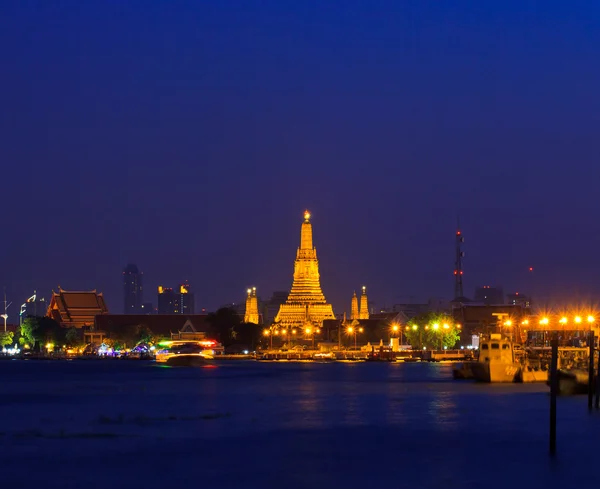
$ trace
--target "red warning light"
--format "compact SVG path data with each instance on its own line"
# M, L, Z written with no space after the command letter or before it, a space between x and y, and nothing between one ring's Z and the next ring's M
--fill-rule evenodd
M455 269L454 274L455 275L457 275L457 271Z
M533 271L533 267L529 267L529 270L530 272Z
M456 232L456 235L461 235L461 231L460 230Z

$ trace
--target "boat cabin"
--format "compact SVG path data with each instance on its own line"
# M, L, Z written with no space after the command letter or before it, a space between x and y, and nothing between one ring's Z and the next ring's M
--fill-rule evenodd
M512 342L498 334L491 334L489 339L480 340L479 362L497 362L511 364L515 362L513 346Z

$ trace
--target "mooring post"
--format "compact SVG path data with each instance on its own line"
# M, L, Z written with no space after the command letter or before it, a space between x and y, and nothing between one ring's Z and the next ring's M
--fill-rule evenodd
M589 349L589 357L588 380L588 409L591 413L592 408L595 390L594 373L594 345L595 341L594 332L590 330L588 335Z
M595 407L596 409L600 409L600 343L599 345L598 352L599 354L597 371L595 387L596 391L595 392ZM599 344L600 342L600 337L599 339ZM592 362L593 364L593 359Z
M549 447L550 455L554 457L556 450L556 402L558 391L558 374L557 370L558 362L558 332L553 332L551 342L551 356L550 379L550 432Z

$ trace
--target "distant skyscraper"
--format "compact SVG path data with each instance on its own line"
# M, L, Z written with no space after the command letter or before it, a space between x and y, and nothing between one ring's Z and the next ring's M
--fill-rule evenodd
M156 313L155 312L152 303L143 303L142 306L142 314L148 315Z
M187 281L180 285L180 299L179 308L180 314L195 314L195 301L194 295L190 290L190 286Z
M190 287L187 282L180 285L177 292L172 289L161 286L158 287L158 314L185 314L187 315L195 313L194 294L190 292Z
M162 287L164 286L158 286L158 296L157 300L158 308L158 314L176 314L175 310L178 309L178 299L172 288Z
M128 264L123 271L124 299L124 314L142 314L143 294L143 273L138 271L138 267L134 264Z

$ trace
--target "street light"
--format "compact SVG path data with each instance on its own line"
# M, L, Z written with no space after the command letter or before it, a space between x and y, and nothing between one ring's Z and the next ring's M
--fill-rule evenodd
M272 339L273 333L272 329L266 329L262 332L264 336L269 337L269 349L272 350Z
M319 334L320 333L320 329L318 328L313 329L309 327L307 327L304 332L312 338L312 348L314 351L315 347L315 334Z
M354 328L351 326L347 328L347 332L350 334L354 334L354 343L355 351L357 348L357 334L359 333L363 333L364 331L364 327Z

